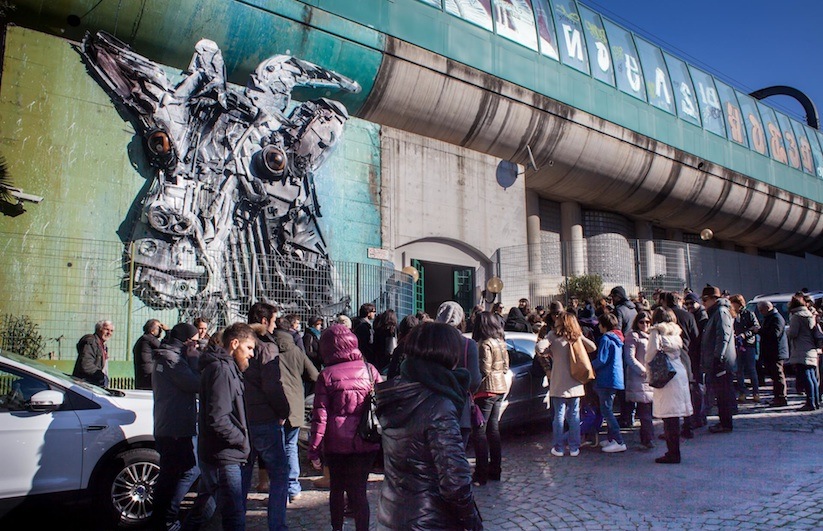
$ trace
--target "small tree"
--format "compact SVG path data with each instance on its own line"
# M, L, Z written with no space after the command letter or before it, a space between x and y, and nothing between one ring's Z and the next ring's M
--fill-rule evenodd
M586 274L582 275L568 277L566 282L559 284L559 292L564 298L568 302L570 296L575 295L581 300L591 299L595 299L602 296L604 288L602 277L597 274Z
M2 330L0 330L0 345L3 348L32 359L38 359L44 350L45 340L38 331L38 325L32 322L29 316L25 315L17 317L7 313L3 318L2 325Z

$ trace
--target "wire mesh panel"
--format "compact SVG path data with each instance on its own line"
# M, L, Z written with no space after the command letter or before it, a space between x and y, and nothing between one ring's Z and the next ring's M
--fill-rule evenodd
M344 262L319 264L301 264L295 260L265 255L235 253L229 247L226 259L182 253L168 260L169 271L174 271L175 260L191 260L201 267L184 268L199 273L178 277L158 288L158 283L143 282L142 269L129 259L135 254L131 243L112 242L0 233L0 248L3 256L0 274L0 346L13 350L30 349L34 356L72 360L76 355L75 345L82 335L93 333L95 322L108 319L115 324L115 332L108 345L112 360L130 360L132 346L141 334L144 322L155 318L169 325L203 316L211 320L212 330L238 320L243 320L251 302L266 301L281 304L285 313L296 313L304 322L312 315L328 317L343 311L351 313L364 302L373 302L379 310L394 309L401 318L413 312L413 282L411 276L384 265ZM216 275L235 280L231 282L213 282ZM224 290L211 289L213 285L229 286ZM213 266L219 263L226 264L224 270Z

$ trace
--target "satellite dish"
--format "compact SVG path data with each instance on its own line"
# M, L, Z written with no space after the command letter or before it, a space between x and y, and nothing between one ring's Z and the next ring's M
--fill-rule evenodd
M517 165L507 160L501 160L498 165L496 172L496 179L498 184L505 189L511 187L515 182L518 175L518 169Z

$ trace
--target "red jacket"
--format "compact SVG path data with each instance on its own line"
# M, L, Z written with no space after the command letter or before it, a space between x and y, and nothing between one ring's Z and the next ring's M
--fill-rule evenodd
M363 410L366 398L372 386L372 380L376 383L383 380L374 366L365 362L357 346L357 338L345 325L332 325L320 337L320 352L326 366L320 373L316 383L310 441L308 455L310 460L317 459L321 453L351 454L372 452L379 450L379 444L366 442L357 435L357 429ZM371 381L367 369L371 372Z

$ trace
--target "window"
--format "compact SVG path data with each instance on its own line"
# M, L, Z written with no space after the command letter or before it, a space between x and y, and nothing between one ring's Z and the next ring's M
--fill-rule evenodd
M7 368L0 368L0 412L25 411L27 403L33 395L41 391L50 389L48 384L30 375L19 373Z
M497 34L536 51L538 50L538 44L534 16L530 0L495 0L495 23Z

